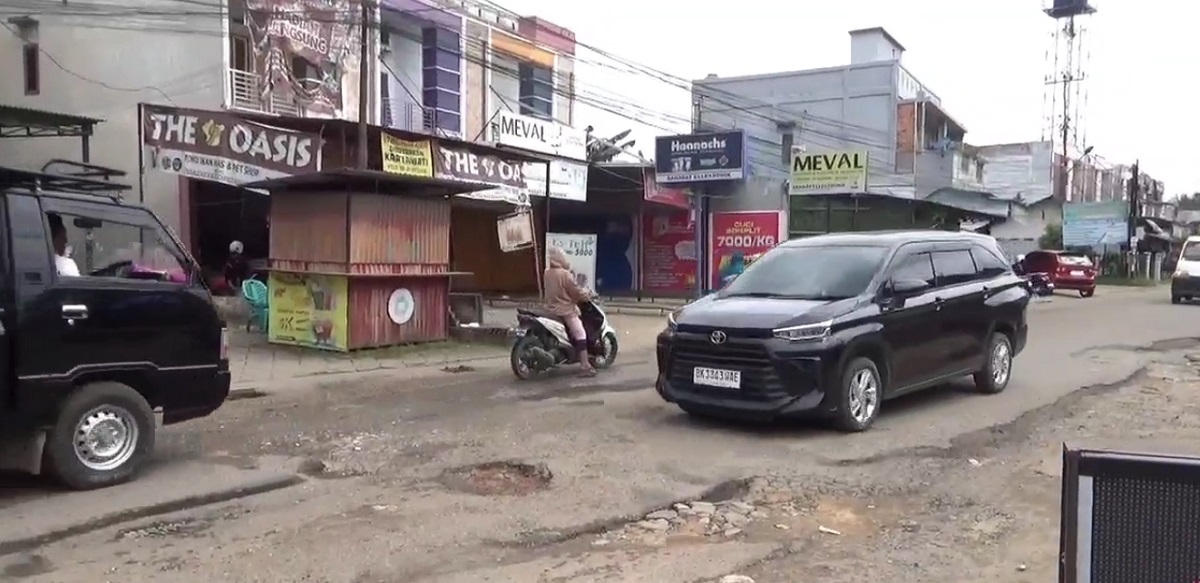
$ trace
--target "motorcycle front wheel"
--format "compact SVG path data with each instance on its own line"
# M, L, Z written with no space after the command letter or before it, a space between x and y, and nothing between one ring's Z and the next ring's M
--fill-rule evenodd
M537 365L534 350L539 349L544 350L542 343L539 339L531 335L527 335L522 337L515 342L510 355L510 363L512 371L517 378L523 380L529 380L539 375L542 371Z
M592 363L595 368L602 369L610 367L614 362L618 352L618 343L615 334L606 333L601 340L602 351L601 354L592 357Z

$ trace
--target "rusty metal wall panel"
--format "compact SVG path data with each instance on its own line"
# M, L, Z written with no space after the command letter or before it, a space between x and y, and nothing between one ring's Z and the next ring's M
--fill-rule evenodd
M440 264L398 264L363 263L350 265L349 274L379 276L383 275L394 276L425 276L443 274L448 272L448 265Z
M423 198L361 194L355 194L351 202L351 211L350 262L356 264L397 264L448 265L450 254L450 202L439 198Z
M289 193L274 194L271 199L270 222L270 259L275 260L338 263L345 264L347 247L346 226L346 193Z
M352 278L349 282L349 348L355 349L444 340L448 338L448 280L442 277L424 278ZM400 288L408 289L415 299L415 310L411 320L402 325L395 324L388 316L388 302L392 292Z

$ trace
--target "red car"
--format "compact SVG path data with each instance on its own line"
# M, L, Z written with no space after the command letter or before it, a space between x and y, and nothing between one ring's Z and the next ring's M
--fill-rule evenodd
M1039 250L1027 254L1022 262L1026 273L1044 273L1050 276L1056 289L1074 290L1078 291L1081 297L1090 297L1095 293L1097 270L1092 261L1087 255L1058 251Z

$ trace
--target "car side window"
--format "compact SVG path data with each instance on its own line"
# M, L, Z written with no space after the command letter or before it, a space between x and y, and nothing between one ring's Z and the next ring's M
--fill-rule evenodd
M924 281L931 286L935 284L935 276L929 253L917 253L901 259L893 270L891 276L892 281L901 280L919 280Z
M970 252L976 266L979 276L983 278L991 278L998 277L1007 273L1010 268L1007 264L993 253L981 247L976 246L972 248Z
M965 250L957 251L939 251L932 253L933 264L938 287L950 286L969 282L977 279L977 270L970 251Z
M165 235L150 222L151 216L145 223L131 215L114 220L101 212L93 214L73 209L45 213L51 235L54 261L58 277L95 277L183 283L188 281L185 263L172 252L173 246L164 241Z

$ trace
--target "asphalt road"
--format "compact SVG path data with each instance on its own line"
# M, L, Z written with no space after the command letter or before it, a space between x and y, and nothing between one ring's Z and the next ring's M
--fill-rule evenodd
M1171 306L1164 290L1104 288L1090 300L1064 295L1032 308L1030 337L1007 391L994 397L971 394L965 382L888 403L872 432L846 436L810 423L763 428L695 421L660 400L650 387L654 374L649 342L627 340L618 366L591 380L564 375L530 384L513 382L504 362L488 362L458 373L431 371L405 378L376 374L230 404L211 418L165 431L160 440L161 465L201 459L237 467L290 468L312 477L301 485L263 495L97 530L0 558L0 574L45 583L90 580L155 581L451 583L477 581L695 581L727 572L728 565L770 559L774 546L731 542L699 548L666 546L652 554L635 550L610 551L591 546L595 534L659 508L707 494L715 499L747 477L774 476L790 484L799 479L879 484L889 479L872 461L994 439L1015 419L1087 387L1124 380L1159 353L1200 335L1200 306ZM498 470L472 471L473 464L516 460L534 467L524 474ZM125 488L154 488L153 476Z

